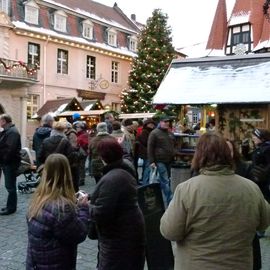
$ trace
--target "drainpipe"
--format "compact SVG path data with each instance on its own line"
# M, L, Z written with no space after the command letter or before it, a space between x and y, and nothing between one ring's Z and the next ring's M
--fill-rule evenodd
M27 136L26 132L27 128L26 124L27 122L27 95L22 96L24 97L20 97L21 109L21 120L20 118L21 126L20 131L22 147L28 146L27 145Z
M47 47L50 37L48 34L46 41L44 45L43 60L43 104L45 104L46 100L46 92L47 76Z

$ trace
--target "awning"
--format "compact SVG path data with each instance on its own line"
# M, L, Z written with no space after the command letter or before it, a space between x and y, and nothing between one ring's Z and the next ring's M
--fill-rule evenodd
M84 117L91 116L89 117L94 116L99 116L107 112L105 111L107 110L92 110L88 111L66 111L59 114L58 117L64 117L71 116L75 113L79 113L82 116L86 116Z
M205 58L182 60L174 60L168 72L153 98L153 104L214 104L237 103L270 103L270 54L257 54L251 55Z

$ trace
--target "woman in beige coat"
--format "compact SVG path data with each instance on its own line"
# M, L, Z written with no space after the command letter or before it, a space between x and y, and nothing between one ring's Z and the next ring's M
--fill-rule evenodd
M256 184L249 180L233 173L233 163L229 148L226 143L225 139L215 133L205 133L200 139L197 145L192 166L195 171L199 171L200 175L196 176L177 186L174 196L169 206L161 219L160 229L163 236L172 241L176 241L175 260L175 269L180 270L252 270L252 241L257 229L258 231L265 230L270 224L270 208Z

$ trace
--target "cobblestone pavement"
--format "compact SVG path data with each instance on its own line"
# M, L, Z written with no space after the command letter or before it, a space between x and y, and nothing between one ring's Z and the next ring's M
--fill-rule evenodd
M16 213L8 216L0 216L0 270L21 270L25 269L25 262L27 243L27 231L25 215L28 204L32 194L22 194L18 193L18 209ZM97 250L97 241L94 241L87 238L84 242L80 244L78 248L77 265L77 270L95 270ZM262 270L270 270L270 227L266 233L266 237L261 239L261 245L263 265ZM3 185L3 179L1 179L0 188L0 208L5 207L7 193ZM91 193L94 187L95 183L93 178L87 177L85 186L80 188ZM24 179L19 177L18 182Z

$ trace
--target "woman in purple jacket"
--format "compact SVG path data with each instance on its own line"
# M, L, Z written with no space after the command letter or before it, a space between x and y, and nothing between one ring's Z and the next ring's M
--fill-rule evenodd
M89 215L88 197L80 198L76 205L76 199L68 160L63 154L51 154L46 160L42 175L42 179L36 191L30 204L27 216L28 232L28 244L26 266L27 270L33 269L46 270L44 269L72 270L76 269L77 245L85 240L88 231Z

